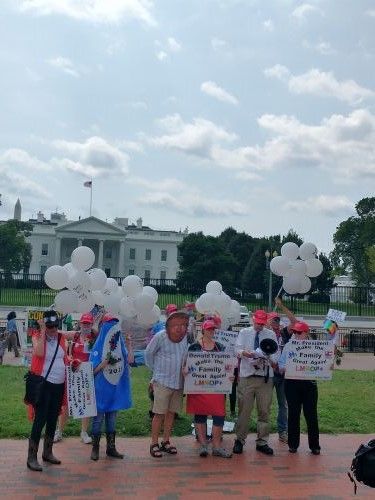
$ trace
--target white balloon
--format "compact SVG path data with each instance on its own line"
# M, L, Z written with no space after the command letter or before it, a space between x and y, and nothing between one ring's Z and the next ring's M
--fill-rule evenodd
M311 281L309 277L305 276L303 276L301 280L300 285L299 293L301 294L305 294L310 290L311 286Z
M86 246L81 246L72 251L71 257L71 261L74 267L80 270L84 271L90 268L94 264L95 260L95 254L92 249Z
M74 291L79 294L84 290L89 290L91 287L91 280L88 274L83 271L77 270L73 275L69 277L67 284L67 288L70 290Z
M316 277L320 275L322 273L323 269L323 265L319 259L313 258L315 259L310 259L305 261L306 265L306 275L310 277Z
M106 285L107 277L105 273L102 269L96 268L92 268L94 269L91 269L87 272L90 277L92 290L102 290Z
M195 302L195 309L199 312L203 314L204 312L202 306L201 308L200 298L200 296Z
M68 290L61 290L56 296L54 302L54 306L56 310L64 314L70 313L77 310L78 298L77 294L72 291Z
M109 295L109 299L108 297L106 303L104 306L107 312L114 313L112 314L118 315L120 311L121 303L121 297L116 293Z
M144 312L140 314L137 315L137 319L138 321L141 325L150 326L156 323L160 318L160 309L156 306L154 306L158 309L153 308L151 311Z
M290 271L288 275L286 276L291 276L295 274L299 275L301 277L305 275L306 271L306 265L304 261L299 259L298 260L292 261L290 265Z
M104 288L109 290L111 292L116 292L118 288L118 284L116 280L113 278L108 278L107 277L105 286Z
M296 260L299 255L299 248L297 244L293 242L286 242L281 248L281 255L286 258L290 260Z
M130 297L135 297L141 293L142 293L143 285L142 279L139 276L135 275L129 275L123 280L122 285L123 290L125 294L126 295Z
M68 280L68 272L61 266L57 265L53 265L48 268L45 273L44 278L46 285L52 289L59 290L66 287Z
M137 313L136 312L134 305L134 299L129 297L124 297L120 302L120 310L121 314L125 316L127 318L131 318L135 317Z
M273 274L277 275L278 276L284 276L288 274L290 270L290 263L288 258L281 256L277 256L272 259L270 263L270 268Z
M221 292L221 294L215 296L215 309L223 316L228 312L229 312L231 305L231 300L229 296L223 292Z
M102 292L98 290L94 290L92 293L92 294L94 301L95 304L102 306L104 305L104 297Z
M89 293L83 297L81 296L78 300L77 307L76 311L82 313L91 311L95 304L94 296L90 293Z
M199 301L199 305L201 309L199 312L204 313L211 313L215 312L215 295L211 293L205 293L200 296Z
M210 281L206 286L206 292L209 293L218 295L219 294L222 292L222 285L217 281Z
M134 298L134 306L138 314L147 313L145 312L151 311L154 305L154 300L152 296L147 294L145 294L142 292L143 293L139 295Z
M315 244L308 242L304 242L299 248L299 255L302 260L307 260L315 258L315 257L317 253L317 248Z
M63 267L67 272L69 277L76 273L77 270L70 261L63 266Z
M301 276L296 274L286 277L283 278L283 288L285 292L291 295L298 293L300 288L301 282Z
M240 314L240 310L241 306L236 300L231 300L230 312L236 313Z
M144 286L143 289L143 293L149 295L153 297L154 303L155 305L158 299L158 293L155 288L154 288L150 286Z

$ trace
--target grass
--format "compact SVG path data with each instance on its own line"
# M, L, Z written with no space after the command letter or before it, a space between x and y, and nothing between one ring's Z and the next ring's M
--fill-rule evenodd
M332 381L319 383L319 416L320 432L325 433L372 433L374 429L375 401L374 395L375 373L362 371L335 371ZM28 436L31 427L26 415L25 405L23 404L25 367L0 366L0 438L24 438ZM146 436L150 434L150 421L148 413L150 406L147 391L150 375L149 371L146 367L132 368L132 377L133 409L119 412L117 427L118 434L124 436ZM189 434L191 430L191 416L182 413L176 421L174 434L179 436ZM65 429L65 435L79 435L80 427L79 421L70 418ZM276 432L276 398L274 397L271 419L272 432ZM251 431L256 431L254 416L250 426ZM301 428L305 430L304 421Z

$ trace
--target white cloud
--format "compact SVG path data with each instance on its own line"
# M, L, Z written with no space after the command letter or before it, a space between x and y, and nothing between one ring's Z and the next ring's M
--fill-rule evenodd
M178 52L181 50L181 46L174 37L169 37L168 40L167 39L169 49L173 52Z
M81 75L75 67L73 63L69 58L62 57L58 57L47 60L48 64L54 67L71 76L78 77Z
M162 61L166 60L168 56L166 52L161 50L156 53L156 56L158 60Z
M312 69L307 72L300 75L292 75L288 69L284 66L278 64L270 68L266 68L264 71L265 76L276 78L286 83L290 91L295 94L309 94L324 97L333 97L353 105L361 103L365 99L375 97L375 92L369 89L362 87L353 80L348 80L338 81L332 72L325 72L318 69Z
M264 21L263 24L264 29L269 32L273 32L274 30L274 22L270 19L268 19Z
M306 40L303 41L303 46L308 49L313 50L321 54L322 55L333 55L337 53L335 49L334 50L329 42L321 41L314 44L311 43Z
M375 9L371 9L367 11L366 10L366 14L371 17L374 17L375 19Z
M323 14L321 9L316 6L312 5L308 3L305 3L295 8L291 15L295 18L301 21L301 20L305 20L310 14L316 13Z
M148 108L148 106L146 102L142 101L130 101L125 104L125 106L130 108L135 109L147 110Z
M216 39L215 37L211 39L211 44L212 48L216 51L219 51L226 48L227 47L227 43L225 40L217 38Z
M148 25L153 26L157 24L152 14L153 1L147 0L22 0L18 1L21 11L26 12L31 12L41 16L54 15L63 15L78 20L88 21L97 24L116 24L125 19L133 19L138 20Z
M262 180L262 177L260 175L253 172L245 171L240 171L235 174L235 178L239 180L242 180L247 182L254 181L258 181Z
M51 198L51 191L47 188L43 187L39 181L36 182L30 179L29 176L23 174L4 164L0 164L0 174L2 181L2 195L12 194L14 198L22 196L22 198L31 200L35 203L36 197L45 198Z
M52 145L68 157L62 158L55 158L51 161L56 166L91 177L97 177L106 175L121 174L128 174L128 165L129 157L117 147L109 143L101 137L94 136L88 139L83 143L60 140L53 141Z
M223 102L227 102L231 104L238 105L238 99L234 96L218 85L212 81L206 81L201 84L201 91Z
M309 211L331 217L344 216L354 212L354 203L350 201L347 197L343 196L324 195L320 195L316 197L309 197L306 199L299 201L291 201L284 204L282 209L293 211L305 212Z
M15 148L11 148L3 152L0 156L0 165L7 167L11 169L16 169L18 170L24 168L33 171L33 170L48 171L52 168L45 162L41 161L37 158L30 155L24 150Z

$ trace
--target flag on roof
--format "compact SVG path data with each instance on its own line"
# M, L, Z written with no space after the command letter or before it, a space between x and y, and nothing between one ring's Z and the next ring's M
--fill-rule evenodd
M92 181L85 181L83 185L85 186L83 187L87 187L91 188L92 186Z

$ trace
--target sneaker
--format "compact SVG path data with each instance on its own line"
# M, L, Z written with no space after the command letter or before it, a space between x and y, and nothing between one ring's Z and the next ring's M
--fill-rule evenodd
M287 444L288 442L288 435L286 431L283 431L279 433L279 441Z
M54 439L53 442L56 443L62 441L63 437L62 432L58 429L57 428L54 435Z
M320 455L320 449L312 449L311 452L313 455Z
M269 455L273 455L273 449L267 444L263 445L256 445L256 450L264 454Z
M225 458L230 458L232 457L232 453L228 451L224 448L213 448L212 451L212 455L215 456Z
M81 441L85 444L90 444L92 443L92 439L88 434L86 431L82 431L80 435L81 439Z
M199 450L199 456L202 457L207 457L208 455L208 449L207 445L201 445L200 449Z
M295 448L289 448L289 452L295 454L293 453L297 453L297 449Z
M233 453L238 454L242 454L243 452L243 444L240 440L236 439L234 443L233 452Z

